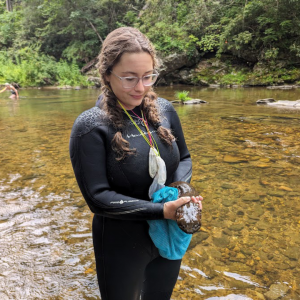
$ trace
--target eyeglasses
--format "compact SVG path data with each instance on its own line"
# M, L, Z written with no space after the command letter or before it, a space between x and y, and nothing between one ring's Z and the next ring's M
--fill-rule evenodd
M122 85L124 89L134 88L138 83L140 79L141 79L144 86L152 86L156 81L159 74L157 73L155 73L141 77L133 77L135 76L129 77L121 77L115 74L111 71L111 75L112 74L121 80Z

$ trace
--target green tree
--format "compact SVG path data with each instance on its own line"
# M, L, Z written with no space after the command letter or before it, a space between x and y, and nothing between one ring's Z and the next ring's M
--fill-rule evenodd
M109 32L121 25L131 26L143 5L144 1L132 0L79 0L75 1L69 0L29 0L25 1L19 1L15 8L21 17L17 20L19 28L12 29L4 28L3 32L10 30L9 36L13 44L6 45L15 49L19 49L30 46L39 45L42 52L48 55L54 56L58 60L61 58L65 58L71 61L74 59L79 63L83 64L94 58L98 54L104 39ZM6 24L8 18L6 15L0 25L7 27L13 27Z
M289 53L289 59L293 60L300 55L299 49L300 41L300 21L298 17L300 13L300 5L299 1L293 0L278 0L275 2L271 0L260 1L256 0L249 1L235 1L235 4L229 7L224 13L220 20L223 27L223 31L220 40L220 46L218 53L230 52L235 55L240 57L249 59L254 62L261 61L270 62L287 57L287 50Z
M186 51L191 51L195 50L197 46L196 43L200 39L204 32L206 27L210 25L212 16L211 11L216 5L216 3L210 0L199 0L183 1L167 0L163 1L157 0L147 1L147 7L139 19L136 25L153 41L159 51L167 54L173 51L181 52Z
M28 0L24 1L0 0L0 50L10 53L13 63L17 63L17 58L24 49L33 49L38 55L53 58L58 62L62 59L74 67L70 68L75 71L74 64L80 67L91 61L98 55L103 41L109 32L120 26L136 26L149 37L159 51L165 54L177 52L185 52L192 55L197 50L201 56L211 53L220 56L224 54L230 54L253 64L260 62L271 68L277 68L279 62L286 66L300 64L300 0L218 0L75 0Z

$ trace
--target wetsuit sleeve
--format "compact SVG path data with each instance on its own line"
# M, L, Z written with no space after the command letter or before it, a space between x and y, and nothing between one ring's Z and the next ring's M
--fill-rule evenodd
M99 126L95 128L87 133L79 136L71 135L70 144L70 155L76 179L83 196L92 212L106 217L128 220L144 220L163 219L163 204L159 203L153 203L149 201L129 197L112 190L107 178L106 167L107 169L106 161L107 157L106 152L106 144L105 131L108 128Z
M192 171L192 164L191 157L186 144L180 120L173 106L170 109L170 120L172 132L176 139L176 141L180 154L180 160L179 165L176 171L173 176L173 182L178 181L190 182L191 181Z

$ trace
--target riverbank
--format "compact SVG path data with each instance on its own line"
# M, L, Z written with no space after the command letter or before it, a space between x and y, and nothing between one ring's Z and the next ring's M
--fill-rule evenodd
M199 86L208 86L215 85L228 87L231 86L249 86L253 87L270 86L281 86L283 85L296 86L300 85L300 68L293 66L288 67L279 62L273 65L265 64L261 63L253 64L244 60L241 60L234 56L230 55L224 55L219 58L213 55L212 56L200 59L195 58L192 65L188 57L173 56L171 59L167 57L162 60L162 75L158 83L161 85L184 84ZM177 61L177 69L171 66L176 65L175 61ZM177 60L181 60L181 65L180 65Z

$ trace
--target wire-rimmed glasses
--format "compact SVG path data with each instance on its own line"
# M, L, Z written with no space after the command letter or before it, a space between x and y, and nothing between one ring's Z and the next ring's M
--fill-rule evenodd
M143 85L146 86L152 86L156 81L159 74L155 71L154 71L155 73L147 75L140 77L133 76L127 77L122 77L115 74L111 71L111 75L112 73L115 77L119 78L122 84L123 88L127 89L132 88L133 88L138 84L139 80L142 80Z

